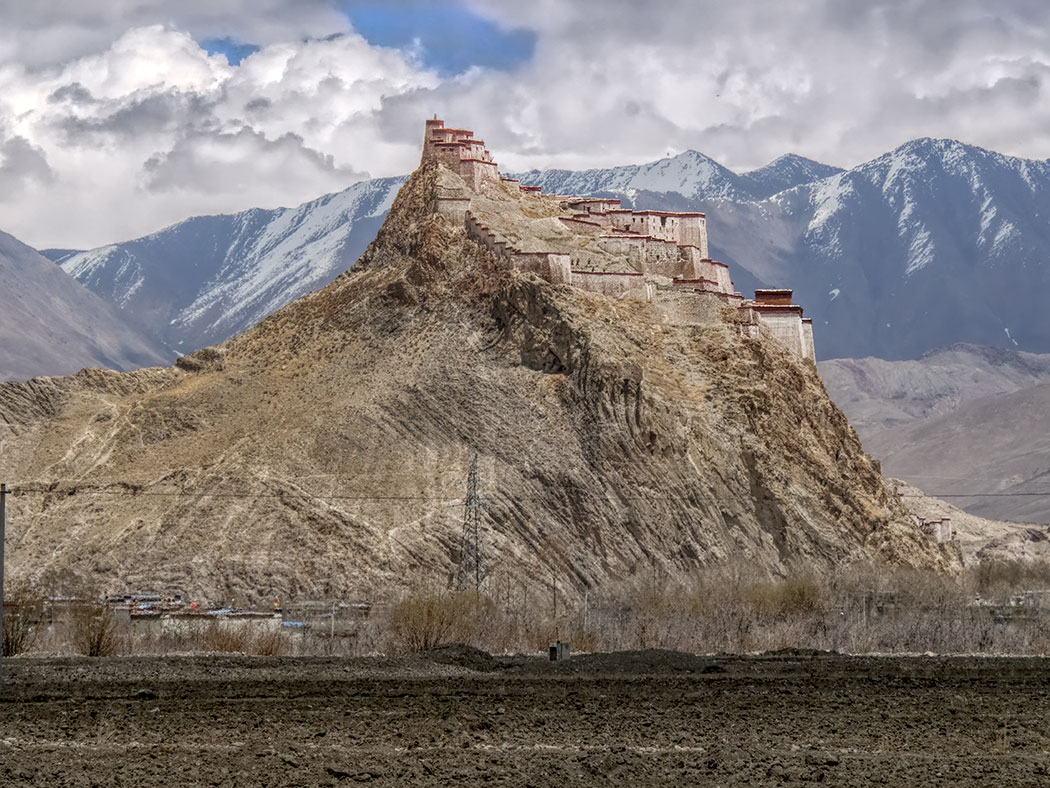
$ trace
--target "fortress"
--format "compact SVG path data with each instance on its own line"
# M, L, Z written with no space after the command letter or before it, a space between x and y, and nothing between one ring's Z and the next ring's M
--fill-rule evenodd
M757 290L752 301L734 290L727 264L710 259L705 214L692 212L636 211L621 207L621 200L543 194L540 187L525 186L513 179L502 176L483 140L475 139L472 130L448 128L436 117L426 121L422 161L437 163L459 178L441 178L434 211L454 223L461 224L472 239L514 268L539 275L546 280L613 297L627 297L661 302L679 314L689 313L690 307L681 297L707 296L739 311L741 330L752 337L767 332L801 358L815 359L811 319L804 318L802 307L792 303L791 289Z

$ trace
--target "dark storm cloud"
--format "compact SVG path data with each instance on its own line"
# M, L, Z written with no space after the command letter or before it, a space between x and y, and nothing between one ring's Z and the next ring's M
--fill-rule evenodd
M48 103L55 104L67 102L76 105L90 105L96 102L95 98L84 86L79 83L73 83L60 87L48 96Z

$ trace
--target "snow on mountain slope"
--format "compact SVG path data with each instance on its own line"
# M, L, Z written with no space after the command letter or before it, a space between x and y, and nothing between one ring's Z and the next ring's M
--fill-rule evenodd
M795 154L786 154L761 168L750 171L741 176L750 184L750 192L755 199L763 199L796 186L827 178L842 172L840 168L820 163Z
M362 182L298 207L269 210L255 209L232 215L196 217L140 239L56 257L62 268L91 290L117 306L133 324L183 352L218 342L252 325L296 297L326 284L352 265L379 228L403 178L388 178Z
M723 198L737 200L761 199L788 188L836 173L838 169L794 155L783 156L763 167L741 175L726 168L703 154L690 150L676 156L645 164L575 172L563 170L530 171L516 175L524 184L542 186L545 192L570 195L605 193L633 195L639 192L672 193L695 199Z
M112 306L88 291L51 262L6 233L0 232L0 349L0 380L26 379L37 376L70 374L86 367L106 367L119 370L129 370L144 366L169 364L175 360L175 354L127 325Z
M690 150L676 156L645 164L579 171L558 170L532 171L515 175L524 184L542 186L544 192L571 195L583 195L597 192L628 193L639 191L672 192L691 197L701 194L715 196L734 196L741 177L700 153Z

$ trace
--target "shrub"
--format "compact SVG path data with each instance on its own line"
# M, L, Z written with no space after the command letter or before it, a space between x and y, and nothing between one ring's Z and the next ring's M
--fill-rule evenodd
M34 642L43 611L43 597L27 585L15 584L6 592L2 634L0 634L0 652L5 658L27 651Z
M110 656L118 653L120 646L120 634L118 624L110 609L100 604L83 604L71 609L71 636L74 649L80 654L91 657Z
M493 606L486 598L471 592L456 593L423 593L404 597L391 609L389 621L389 632L394 644L398 649L408 651L425 651L450 642L460 642L469 643L476 640L483 619Z
M799 576L775 582L757 583L746 589L746 599L758 619L775 620L812 614L819 612L822 606L822 587L816 580L808 576Z

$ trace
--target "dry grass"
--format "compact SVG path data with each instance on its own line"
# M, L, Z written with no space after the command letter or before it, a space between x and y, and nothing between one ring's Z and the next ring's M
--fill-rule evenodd
M72 608L55 635L37 640L37 649L101 656L127 650L137 654L193 651L271 655L369 655L423 651L451 643L466 643L493 653L538 653L554 640L569 640L574 652L658 648L700 653L743 653L800 648L856 653L996 653L1050 655L1050 592L1050 569L1039 565L999 563L977 566L956 577L875 567L854 567L826 577L804 574L774 580L743 564L722 566L699 573L687 582L626 582L599 595L554 602L544 584L494 587L495 596L430 589L374 605L370 615L333 619L322 617L290 633L266 623L210 621L180 634L159 634L155 628L126 637L107 609L93 604ZM9 613L5 621L5 654L29 649L40 626L39 613L28 613L20 620Z
M288 636L281 631L269 629L257 631L250 625L234 625L220 621L210 621L193 634L190 640L190 650L210 652L237 653L264 656L281 656L290 652L290 642Z

